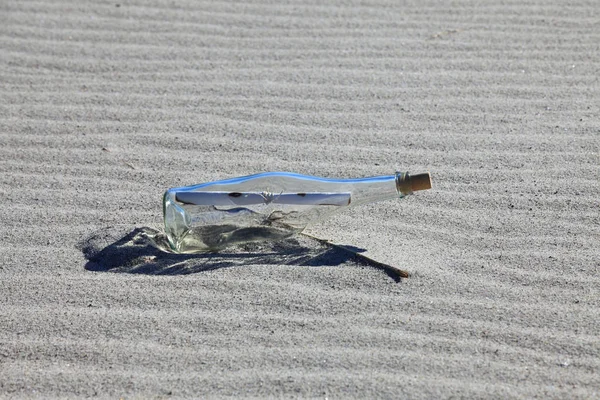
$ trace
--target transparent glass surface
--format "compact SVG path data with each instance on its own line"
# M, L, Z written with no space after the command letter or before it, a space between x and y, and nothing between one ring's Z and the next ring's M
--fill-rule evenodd
M165 230L172 251L178 253L194 253L220 250L230 245L250 242L283 239L300 232L310 223L322 220L334 213L352 206L404 196L397 188L396 180L399 174L358 179L329 179L282 172L271 172L190 186L168 189L163 198Z

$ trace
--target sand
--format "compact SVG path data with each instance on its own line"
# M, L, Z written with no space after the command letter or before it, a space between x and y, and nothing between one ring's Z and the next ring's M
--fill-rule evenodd
M600 398L600 132L598 122L600 111L600 9L596 1L471 1L441 2L351 1L335 3L262 1L249 4L224 1L0 1L0 398L177 398L181 397L408 398ZM132 239L143 229L161 229L161 194L168 188L277 169L327 177L355 177L392 174L395 170L432 173L434 189L406 198L357 207L308 229L311 235L360 250L370 258L411 272L409 279L396 279L373 265L309 238L265 247L263 254L245 256L236 250L211 257L169 258Z

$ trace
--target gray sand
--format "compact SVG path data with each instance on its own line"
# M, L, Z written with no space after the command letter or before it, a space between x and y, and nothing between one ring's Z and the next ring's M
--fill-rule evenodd
M162 398L181 397L424 398L600 398L600 80L600 8L595 0L534 2L456 1L444 6L431 1L340 2L339 6L266 0L250 5L226 1L0 1L0 398L88 397ZM397 281L381 270L308 239L270 247L272 256L249 257L221 254L215 259L154 260L150 249L114 245L134 228L160 228L162 192L167 188L265 171L281 170L331 177L354 177L389 174L396 170L431 171L435 189L411 197L355 208L308 230L314 236L361 249L371 258L412 272L412 278ZM104 252L95 264L85 258Z

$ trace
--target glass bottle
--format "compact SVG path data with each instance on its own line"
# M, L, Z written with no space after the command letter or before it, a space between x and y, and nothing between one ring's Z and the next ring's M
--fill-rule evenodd
M270 172L166 190L163 199L165 230L171 250L176 253L199 253L219 250L231 245L252 242L284 239L303 230L312 222L320 221L341 210L358 205L410 195L415 191L432 188L429 173L411 175L407 172L397 172L393 175L371 177L359 179L330 179L283 172Z

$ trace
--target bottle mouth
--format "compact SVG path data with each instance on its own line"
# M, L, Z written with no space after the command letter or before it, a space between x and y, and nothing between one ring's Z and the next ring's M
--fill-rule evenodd
M432 186L430 173L428 172L411 175L407 172L396 172L396 185L398 192L404 195L409 195L416 191L426 190L431 189Z

